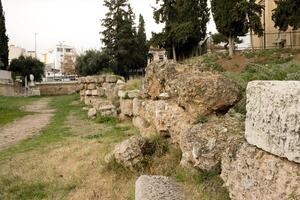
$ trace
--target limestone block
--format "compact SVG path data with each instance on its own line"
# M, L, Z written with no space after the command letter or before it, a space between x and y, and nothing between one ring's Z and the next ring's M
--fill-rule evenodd
M105 81L105 76L98 76L97 79L97 83L104 83Z
M142 104L142 100L138 99L139 98L134 98L133 101L133 114L134 116L138 116L141 109Z
M87 86L88 91L89 90L93 90L96 89L96 84L94 83L89 83Z
M107 76L106 77L106 82L109 83L116 83L118 79L117 78L117 77L113 75L109 75Z
M88 113L88 117L91 118L95 118L97 114L97 110L94 108L90 108L92 109L89 109Z
M118 93L118 97L123 98L125 98L127 94L127 92L122 90L119 90Z
M85 94L85 90L80 90L80 96L85 96L86 92Z
M114 150L114 156L117 162L121 164L126 167L133 169L135 165L141 162L146 154L150 152L146 151L149 150L151 146L148 140L149 139L144 138L140 136L134 136L130 138L117 145L116 146Z
M85 84L83 83L81 83L79 89L80 87L80 91L81 90L85 89Z
M99 96L98 91L99 90L92 90L92 96Z
M135 200L184 200L185 198L183 191L178 184L171 179L167 177L161 176L151 176L141 175L136 182L135 189Z
M92 96L92 90L86 90L85 93L86 96Z
M244 142L241 145L233 147L234 151L229 152L225 151L222 160L222 170L221 177L224 181L224 185L228 188L231 200L282 200L299 199L300 191L300 165L297 163L291 162L287 160L273 155Z
M282 157L286 157L288 160L300 163L300 81L255 81L248 84L247 91L247 105L246 128L246 138L249 143L255 145L260 148L275 155Z
M130 90L132 91L128 91L128 97L132 99L134 98L138 98L139 96L140 91L138 90Z
M121 113L122 113L127 116L132 116L133 114L133 101L130 99L123 99L120 101L120 105Z

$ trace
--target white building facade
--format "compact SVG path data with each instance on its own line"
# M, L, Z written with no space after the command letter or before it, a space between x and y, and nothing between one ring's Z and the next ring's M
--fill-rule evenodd
M64 64L66 58L73 60L74 66L70 66L75 69L75 62L77 54L75 48L71 46L60 44L55 46L55 48L50 50L45 54L44 55L44 62L46 66L45 69L45 73L46 81L57 80L61 80L66 74L65 70L63 68L63 62Z

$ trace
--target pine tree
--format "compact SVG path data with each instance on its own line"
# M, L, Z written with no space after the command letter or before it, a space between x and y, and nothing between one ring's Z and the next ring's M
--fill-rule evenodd
M3 9L1 0L0 1L0 69L7 69L8 67L8 56L9 52L8 47L8 39L9 41L7 34L6 36L5 18Z
M140 15L139 18L139 23L137 35L137 44L138 62L138 68L144 68L147 66L148 52L147 40L146 36L145 27L145 23L144 19L142 15Z
M284 0L286 1L280 0L276 0L277 8L274 10L272 18L275 23L275 27L279 28L279 30L284 31L286 31L290 25L294 30L300 28L300 0Z
M234 38L238 36L244 36L248 31L246 13L244 12L240 9L238 9L238 5L240 2L240 0L211 0L211 7L218 32L228 37L229 45L229 55L231 56L233 55L234 47Z

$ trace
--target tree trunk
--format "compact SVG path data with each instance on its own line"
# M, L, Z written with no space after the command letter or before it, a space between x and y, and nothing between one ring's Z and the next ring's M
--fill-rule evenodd
M234 43L232 35L231 37L230 35L228 39L229 43L229 56L232 57L234 53Z
M176 51L175 46L176 45L172 44L172 47L173 59L176 63L177 62Z
M252 27L250 27L250 39L252 50L253 52L254 50L253 37Z

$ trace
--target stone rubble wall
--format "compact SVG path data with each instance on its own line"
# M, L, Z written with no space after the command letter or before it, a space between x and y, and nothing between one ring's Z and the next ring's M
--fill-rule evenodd
M232 199L237 200L243 199L248 200L275 200L279 199L286 200L296 200L300 199L300 163L299 165L300 154L300 81L255 81L249 83L247 90L247 112L245 137L247 141L240 142L239 145L228 147L223 155L222 162L222 172L221 176L223 179Z
M97 111L101 113L101 115L107 116L109 115L113 116L117 116L117 109L118 109L116 105L114 105L114 101L118 96L118 92L123 88L125 83L123 77L112 75L100 75L98 76L93 76L81 77L79 80L80 94L80 98L82 102L89 106L93 107Z

